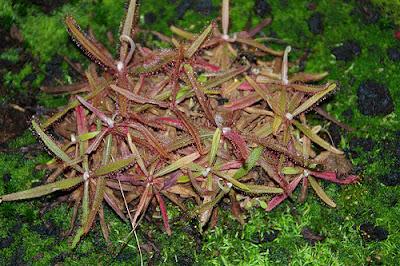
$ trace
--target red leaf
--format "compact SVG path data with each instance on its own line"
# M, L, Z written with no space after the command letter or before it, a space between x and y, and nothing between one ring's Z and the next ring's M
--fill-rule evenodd
M252 94L242 97L241 98L230 102L224 105L224 108L233 111L243 109L252 105L261 100L261 96L260 96L256 93L252 93Z
M336 173L337 172L330 171L318 172L310 171L310 174L315 177L322 179L339 184L351 184L357 182L359 179L359 177L354 175L347 176L345 179L338 179Z
M223 133L224 137L231 141L231 142L234 146L239 152L241 156L244 160L247 160L249 153L247 145L243 137L238 133L232 130L223 130Z
M282 194L272 198L268 203L268 205L266 211L270 211L276 207L285 200L288 196L287 194ZM288 189L288 190L291 194L295 189L303 177L303 175L300 175L296 178L289 184Z
M156 190L155 189L155 194L158 202L159 204L161 214L163 219L164 227L168 235L170 235L172 234L168 220L168 216L165 203L162 197L158 191Z

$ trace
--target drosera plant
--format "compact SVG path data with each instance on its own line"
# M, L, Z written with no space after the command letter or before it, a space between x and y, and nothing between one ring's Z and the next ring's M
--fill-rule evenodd
M134 231L142 217L159 209L165 230L168 234L172 232L166 208L165 198L175 204L189 217L198 217L200 228L206 226L222 198L229 197L233 213L240 223L245 222L241 214L244 209L256 205L270 211L286 199L294 197L293 192L302 180L302 191L300 200L304 200L309 184L326 204L335 208L334 203L318 183L317 178L340 184L352 184L360 178L341 170L341 166L348 164L343 153L320 136L321 126L309 126L305 113L337 88L335 83L318 84L328 73L288 75L290 45L282 52L274 51L251 38L269 23L268 19L252 30L228 36L229 14L229 0L222 1L222 35L217 29L214 21L198 36L176 28L171 29L177 36L171 39L172 49L152 50L134 41L139 32L137 23L138 5L137 0L131 0L121 28L119 51L119 58L115 59L94 37L83 32L71 15L64 20L75 43L101 68L91 65L85 73L87 79L81 83L54 89L57 93L64 92L72 95L69 104L61 111L41 122L32 120L33 129L55 158L45 165L52 171L45 184L28 190L0 196L0 202L34 198L60 191L70 191L69 201L74 203L70 233L75 232L72 242L73 247L89 232L98 216L104 237L108 241L109 235L104 214L105 203L125 222L129 216ZM50 126L62 138L57 142L45 132ZM239 54L249 54L255 60L238 60ZM75 220L79 217L79 227L74 231ZM194 203L197 207L188 209L188 201Z

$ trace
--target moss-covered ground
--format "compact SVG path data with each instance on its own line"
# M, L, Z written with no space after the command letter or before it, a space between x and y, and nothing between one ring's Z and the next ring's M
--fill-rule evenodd
M180 221L173 224L173 233L170 238L155 224L143 221L138 231L138 238L142 248L145 263L160 265L373 265L397 265L400 260L400 186L392 185L400 182L400 61L388 57L388 48L400 48L400 41L394 37L396 19L392 18L399 1L372 1L386 7L382 10L369 4L367 12L362 12L365 1L351 1L327 0L313 1L299 0L295 1L271 0L268 8L258 9L259 14L273 17L273 22L260 34L277 38L293 46L292 61L303 57L305 52L309 52L303 67L310 72L329 71L329 79L339 81L341 89L323 105L332 115L355 129L349 133L325 122L321 125L330 130L335 141L347 154L355 166L355 170L362 178L360 184L343 187L333 184L325 184L325 189L338 205L336 209L329 208L311 193L304 204L286 202L270 213L255 208L247 214L247 224L242 226L226 211L222 211L216 227L200 234L195 223ZM56 58L65 56L86 66L89 62L68 37L62 19L67 14L73 15L85 30L89 25L98 39L114 50L107 37L107 30L117 35L125 1L106 0L98 1L85 0L49 1L60 4L32 4L28 1L0 0L0 23L3 34L16 25L24 39L22 44L11 45L1 50L0 60L18 66L18 70L2 71L0 104L7 105L19 97L34 94L36 106L54 108L66 102L67 96L54 97L38 92L41 84L71 83L78 77L62 59L58 64ZM109 209L105 214L110 230L111 244L107 245L98 226L73 250L69 249L69 238L63 235L69 228L72 209L65 204L50 205L56 201L56 195L33 201L5 203L0 204L0 265L138 265L140 260L135 241L131 241L121 254L114 259L110 254L119 248L129 231L129 226L120 221ZM46 162L50 157L36 145L37 140L27 131L1 145L0 162L0 194L26 189L43 180L44 171L35 169L38 164ZM170 34L168 27L171 23L195 31L200 31L219 11L219 0L201 1L143 0L141 7L140 23L144 29L151 29ZM383 84L389 91L394 104L394 111L385 116L368 116L361 113L358 107L357 89L367 78ZM261 21L254 8L254 0L234 0L232 4L232 31L236 31ZM336 60L331 50L349 40L359 43L360 52L348 61ZM323 31L319 34L311 33L307 21L316 11L322 13ZM313 243L304 234L308 229L325 239ZM156 47L163 44L149 34L143 36L144 41ZM171 207L169 211L172 217L177 217L177 210ZM371 12L378 14L377 20L371 21ZM395 5L389 15L388 4ZM213 7L209 10L206 3L212 3ZM369 237L363 231L369 231Z

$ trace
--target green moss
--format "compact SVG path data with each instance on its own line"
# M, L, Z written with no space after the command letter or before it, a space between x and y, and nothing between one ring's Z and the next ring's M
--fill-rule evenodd
M391 17L397 25L400 25L400 1L398 0L372 0L371 2L373 3L383 11L384 15L390 15Z

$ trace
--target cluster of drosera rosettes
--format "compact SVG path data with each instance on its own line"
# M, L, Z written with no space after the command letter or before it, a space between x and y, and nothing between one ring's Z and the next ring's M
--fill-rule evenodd
M71 101L65 108L42 123L32 122L34 129L47 147L56 157L46 165L52 172L48 177L45 185L0 197L3 202L37 197L61 190L71 191L69 200L75 203L72 225L79 216L80 226L76 232L74 244L91 229L98 214L104 237L109 238L102 205L106 202L122 220L130 220L134 229L142 217L150 212L160 212L166 233L171 234L166 207L166 199L175 204L189 217L198 217L201 228L206 225L221 199L228 197L232 206L232 213L243 223L242 211L255 205L270 211L287 198L293 197L292 193L301 182L300 201L304 200L309 184L326 204L335 207L335 203L327 196L317 180L322 179L340 184L347 184L357 182L357 176L338 177L337 173L348 174L342 169L350 166L341 152L318 135L322 127L309 127L304 113L314 106L337 87L335 83L315 85L327 75L299 73L288 75L289 46L283 51L276 51L254 40L253 36L269 23L267 19L254 29L229 35L229 1L224 0L222 6L222 34L215 23L211 23L199 36L174 27L170 28L177 35L172 39L156 33L171 42L172 49L152 50L134 42L138 29L135 23L137 11L136 1L131 0L123 25L120 40L120 58L116 59L93 37L82 32L73 18L67 16L66 24L73 39L102 70L99 74L93 64L86 72L85 82L56 89L72 94ZM61 141L55 141L43 132L50 127L65 138ZM188 209L187 201L195 203L196 207Z

